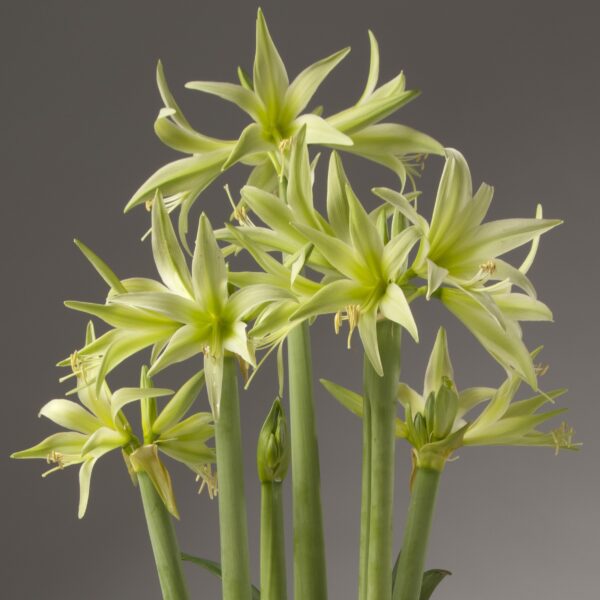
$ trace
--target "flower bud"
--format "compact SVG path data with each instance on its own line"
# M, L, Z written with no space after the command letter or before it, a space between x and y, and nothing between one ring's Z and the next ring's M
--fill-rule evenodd
M290 445L286 420L280 400L276 398L259 435L257 450L257 461L258 475L261 483L280 482L285 478L289 464L290 450Z

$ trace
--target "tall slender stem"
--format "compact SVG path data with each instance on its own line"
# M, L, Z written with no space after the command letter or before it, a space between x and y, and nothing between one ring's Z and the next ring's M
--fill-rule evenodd
M367 600L390 600L392 590L391 570L392 556L393 497L394 485L396 396L400 372L400 353L401 329L399 325L384 319L377 324L379 347L384 373L382 377L377 375L369 360L365 357L364 371L365 395L371 411L371 463L370 474L371 480L367 580Z
M219 494L219 511L223 596L223 600L251 600L251 586L249 570L249 554L243 471L243 460L236 359L227 355L224 360L223 382L219 416L215 423L215 433Z
M285 562L284 523L283 511L282 484L278 482L267 482L261 484L261 538L260 542L261 600L286 600L287 596L286 570Z
M362 463L361 506L360 552L359 561L359 600L366 600L367 596L368 551L369 547L370 512L371 476L371 415L370 404L365 397L363 409L363 428L362 451Z
M146 520L161 588L164 600L185 600L189 598L183 573L179 547L176 538L172 518L154 487L150 479L146 473L140 472L137 476Z
M320 473L318 447L312 384L312 368L308 324L304 322L293 329L287 337L290 408L290 419L294 541L294 583L295 597L299 600L327 600L327 587L320 487Z
M393 600L418 600L420 595L427 547L434 511L436 498L441 472L432 468L417 467L413 481L411 498L409 506L408 515L398 570L397 578L393 596Z

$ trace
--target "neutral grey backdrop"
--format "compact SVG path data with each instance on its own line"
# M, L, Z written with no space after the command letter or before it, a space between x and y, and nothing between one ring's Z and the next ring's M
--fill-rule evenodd
M0 4L1 136L2 395L0 429L2 476L2 597L12 600L156 599L159 594L139 500L117 455L101 461L94 474L90 506L83 522L76 519L77 481L75 469L41 480L42 463L8 461L8 453L32 444L54 430L35 415L45 401L64 394L54 363L80 345L85 318L62 307L63 299L100 300L105 288L70 241L77 235L103 256L120 275L153 274L149 245L138 241L148 222L143 209L123 217L122 206L135 189L155 168L175 156L154 137L152 124L160 104L154 81L155 62L162 57L173 89L194 125L215 135L236 135L245 119L232 108L181 87L192 79L234 80L236 66L252 64L255 0L221 2L133 0L100 2L5 0ZM325 0L296 2L265 0L262 5L290 73L348 44L354 50L318 94L330 112L356 100L368 66L367 28L373 29L381 43L383 76L389 78L404 68L410 86L423 90L422 96L395 117L465 152L477 184L483 180L497 186L493 216L530 216L541 200L547 216L565 218L566 224L546 237L532 275L541 297L554 309L556 323L526 328L530 345L546 344L543 360L551 365L543 385L569 387L570 418L584 451L558 455L543 449L466 449L444 474L428 564L454 571L435 597L450 600L598 599L597 575L600 567L599 470L598 229L599 99L597 14L591 2L467 0L404 2ZM331 599L355 598L358 547L360 424L316 386ZM422 302L417 310L421 323L422 345L406 342L403 371L406 381L418 387L437 326L447 323L459 385L494 385L502 379L500 370L451 317L434 304ZM196 484L185 470L174 469L182 520L178 527L183 549L215 559L218 555L217 504L196 493ZM253 572L257 580L258 498L254 462L255 437L276 391L270 364L242 399ZM330 319L313 326L315 372L359 390L361 367L359 344L349 353L333 334ZM409 454L399 443L395 539L399 546L407 497ZM393 183L388 173L353 160L353 182L365 197L370 186ZM219 584L208 574L186 566L194 598L220 598ZM201 203L215 223L225 217L225 198L219 183L203 196ZM422 186L429 192L441 168L441 160L432 158ZM123 370L112 381L130 386L135 372ZM233 174L225 179L238 188L242 176Z

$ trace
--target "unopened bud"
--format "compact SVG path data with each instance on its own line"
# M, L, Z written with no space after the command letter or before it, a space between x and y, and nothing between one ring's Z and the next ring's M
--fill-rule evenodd
M257 447L257 465L259 478L262 483L281 482L286 476L289 463L290 451L290 445L286 420L280 400L277 397L260 432Z

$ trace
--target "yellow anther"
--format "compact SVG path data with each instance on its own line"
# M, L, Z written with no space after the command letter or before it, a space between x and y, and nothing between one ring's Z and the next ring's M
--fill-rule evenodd
M561 448L569 449L574 447L573 440L574 431L573 427L568 426L566 422L563 421L560 426L551 432L555 446L555 453L557 456Z
M145 209L149 212L153 211L152 210L153 204L153 200L154 199L150 198L146 200L144 206L145 204Z
M536 374L541 377L545 375L548 371L550 367L549 364L546 364L540 363L536 365L535 365L534 369Z
M64 460L64 456L60 453L53 450L47 455L46 459L48 464L56 464L58 469L63 469L65 465Z
M354 331L358 323L360 313L360 309L359 305L347 305L344 311L338 311L334 317L334 328L336 335L340 331L342 322L347 320L349 323L349 332L347 340L347 348L351 349L351 339Z
M480 265L479 267L482 273L486 276L488 276L494 274L496 270L496 264L494 260L488 260Z
M292 141L288 138L281 140L278 145L278 148L280 152L285 153L288 149Z
M207 464L201 467L199 472L196 477L196 481L202 480L198 493L200 494L206 486L206 488L211 500L218 494L218 486L217 473L212 471L211 465Z

